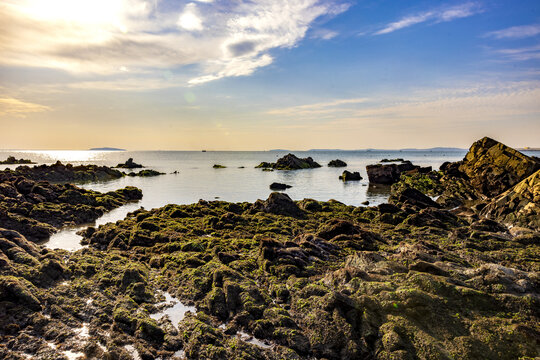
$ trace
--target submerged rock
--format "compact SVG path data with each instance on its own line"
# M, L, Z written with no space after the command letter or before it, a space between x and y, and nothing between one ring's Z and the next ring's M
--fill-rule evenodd
M348 164L339 159L334 159L336 160L332 160L328 163L328 167L346 167L347 165Z
M270 168L278 170L292 170L312 168L317 168L322 167L310 157L304 158L299 158L290 153L279 159L274 163L263 162L255 168Z
M134 169L135 168L142 168L144 167L140 164L135 163L133 160L133 158L129 158L125 163L121 163L116 166L118 168Z

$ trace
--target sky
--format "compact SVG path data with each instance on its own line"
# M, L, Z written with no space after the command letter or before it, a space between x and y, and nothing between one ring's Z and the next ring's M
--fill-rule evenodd
M540 147L540 4L539 0L441 1L357 0L227 0L1 0L0 5L0 123L3 149L84 149L107 146L138 150L228 150L309 149L422 148L445 146L468 148L473 141L487 135L514 147Z

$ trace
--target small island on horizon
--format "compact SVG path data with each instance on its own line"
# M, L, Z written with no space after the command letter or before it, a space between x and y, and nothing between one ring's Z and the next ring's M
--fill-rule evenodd
M93 151L126 151L126 149L117 148L111 147L100 147L96 148L91 148L88 150Z

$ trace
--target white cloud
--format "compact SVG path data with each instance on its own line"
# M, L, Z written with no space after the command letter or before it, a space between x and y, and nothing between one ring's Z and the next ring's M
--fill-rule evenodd
M340 34L336 31L327 29L315 29L312 34L312 38L327 40L330 40L334 38Z
M196 4L190 3L186 5L183 13L180 14L177 24L182 28L189 31L199 31L203 30L202 20L199 17L197 9Z
M29 113L42 112L52 110L50 107L38 104L27 102L13 98L0 98L0 116L11 115L22 117Z
M0 65L58 68L75 73L105 75L118 74L121 69L129 69L130 77L156 69L169 69L182 72L182 66L195 65L199 69L189 83L193 85L230 76L244 76L272 63L274 57L270 53L273 49L294 47L303 39L315 20L322 17L334 16L348 9L348 5L339 0L256 0L228 2L224 4L212 4L211 0L194 1L175 9L174 3L150 0L62 0L3 0L0 5Z
M517 48L505 49L499 49L494 52L501 55L508 60L513 61L524 61L529 60L540 59L540 44L534 46Z
M540 34L540 24L535 24L531 25L527 25L510 27L505 29L489 32L485 34L485 37L492 37L497 39L514 38L523 38L535 36Z
M383 28L375 32L374 35L379 35L386 34L421 23L427 22L429 21L434 23L451 21L456 19L468 17L481 12L481 8L475 3L465 3L456 6L441 8L407 16L397 21L388 24Z
M365 98L352 98L350 99L340 99L327 102L322 102L310 104L294 106L285 108L275 109L269 111L266 113L271 115L290 116L296 116L315 115L330 114L346 110L350 110L349 108L343 109L342 106L345 105L352 105L364 103L369 100Z

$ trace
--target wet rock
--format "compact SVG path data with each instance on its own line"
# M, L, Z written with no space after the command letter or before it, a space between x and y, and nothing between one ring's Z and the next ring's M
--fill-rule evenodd
M269 186L271 190L285 190L292 187L292 186L286 184L273 182L270 186Z
M5 165L24 164L36 164L30 160L26 159L17 159L13 156L8 156L6 160L2 161L0 161L0 165Z
M535 159L527 156L499 142L487 137L485 137L472 145L464 159L460 165L459 170L467 175L472 185L483 194L491 197L502 193L534 173L540 169L540 163Z
M270 163L264 162L258 165L257 168L270 168L278 170L294 170L312 168L318 168L322 166L314 161L311 157L303 158L299 158L294 155L290 153L279 159L274 163Z
M362 178L359 172L350 172L346 170L342 174L342 175L338 178L344 181L357 181L362 180Z
M402 206L412 206L420 209L424 209L429 207L440 208L441 206L430 198L419 191L413 188L404 188L399 190L392 193L388 202Z
M328 167L346 167L347 165L348 164L339 159L334 159L336 160L332 160L328 163Z

